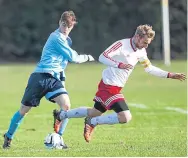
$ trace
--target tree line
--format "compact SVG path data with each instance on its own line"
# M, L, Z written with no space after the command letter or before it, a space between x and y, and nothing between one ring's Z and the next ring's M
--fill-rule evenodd
M162 27L161 0L96 0L19 0L15 1L11 0L0 0L0 60L13 61L35 61L40 58L41 53L43 46L49 35L53 31L58 27L58 22L61 15L65 10L73 10L77 16L78 24L74 29L70 35L73 41L73 49L74 49L81 53L86 53L94 55L96 58L110 45L117 40L130 37L134 34L136 27L141 24L150 24L156 32L156 37L148 49L148 54L151 59L162 58ZM170 21L171 47L172 58L183 58L186 56L187 48L187 37L186 39L187 31L187 7L187 0L169 0Z

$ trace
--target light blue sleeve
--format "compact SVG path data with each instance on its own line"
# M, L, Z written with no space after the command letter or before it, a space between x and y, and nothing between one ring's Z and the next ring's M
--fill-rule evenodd
M69 46L65 40L64 42L61 38L57 38L56 47L58 52L62 54L63 56L69 60L69 62L82 63L88 61L88 55L78 55L78 53Z

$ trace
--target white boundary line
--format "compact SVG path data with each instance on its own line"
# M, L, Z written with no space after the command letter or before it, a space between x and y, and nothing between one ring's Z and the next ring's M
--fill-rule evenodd
M188 111L180 108L174 107L164 107L164 109L171 111L173 111L184 114L188 114ZM146 105L137 103L129 103L128 106L139 108L143 109L147 109L148 107Z
M143 109L146 109L148 107L146 105L142 104L133 103L129 103L128 106L135 107Z
M180 108L170 107L165 107L166 110L169 110L179 112L179 113L188 114L188 111L185 110Z

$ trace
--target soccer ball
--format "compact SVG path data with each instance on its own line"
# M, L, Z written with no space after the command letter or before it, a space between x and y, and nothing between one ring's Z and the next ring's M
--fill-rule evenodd
M66 144L65 146L63 139L59 134L55 133L50 133L45 137L44 142L44 144L47 149L61 149L65 148Z

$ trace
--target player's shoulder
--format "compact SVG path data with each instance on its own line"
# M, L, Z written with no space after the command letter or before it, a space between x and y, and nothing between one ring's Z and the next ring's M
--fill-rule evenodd
M121 39L116 42L122 43L121 44L122 48L126 49L130 47L130 38L123 38L125 39Z
M143 59L147 58L147 52L145 48L144 48L137 50L138 53L136 54L140 57L138 58L145 58Z
M120 42L124 45L130 44L130 38L123 38L125 39L120 39L119 42Z
M60 32L59 28L57 29L50 34L50 38L55 39L62 41L66 41L66 36Z
M144 54L145 55L147 55L147 52L145 48L140 49L140 52Z

